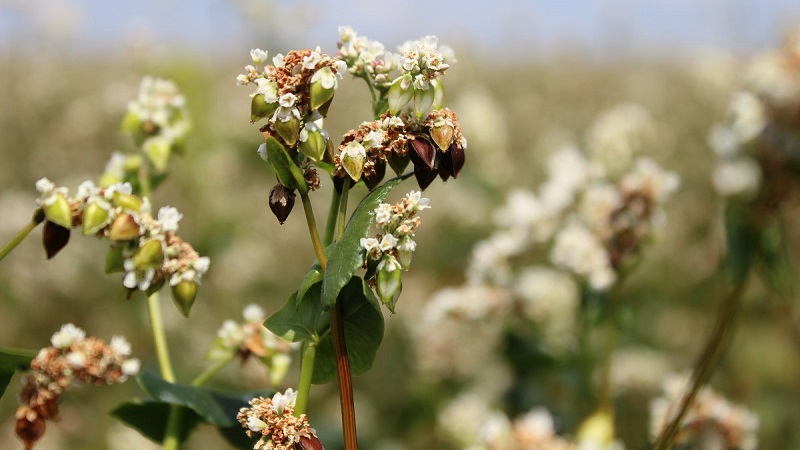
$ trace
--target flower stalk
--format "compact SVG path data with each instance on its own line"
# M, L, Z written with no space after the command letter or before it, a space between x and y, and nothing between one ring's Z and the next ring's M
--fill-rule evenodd
M9 253L25 239L30 232L44 220L44 215L41 209L37 209L31 221L16 234L13 239L0 250L0 261L4 259Z

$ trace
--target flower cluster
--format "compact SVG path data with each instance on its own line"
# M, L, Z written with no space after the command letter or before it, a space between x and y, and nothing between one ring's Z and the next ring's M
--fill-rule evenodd
M430 200L422 197L420 191L410 191L398 204L381 203L374 211L375 224L380 230L375 238L361 238L360 245L365 251L366 265L369 266L376 263L376 290L383 303L387 304L390 310L394 312L394 305L402 290L401 271L409 268L413 252L416 248L416 243L413 239L414 233L420 222L417 212L430 208Z
M515 191L509 197L507 203L495 216L499 230L475 248L468 272L468 278L474 283L496 283L507 286L511 278L508 259L539 247L550 248L549 259L554 266L567 270L594 290L605 291L613 285L629 260L639 253L645 240L663 220L662 205L678 187L679 179L675 173L665 171L651 159L644 157L632 158L627 166L620 168L618 159L607 156L607 151L617 152L636 140L629 135L640 132L629 127L626 121L613 119L617 114L630 115L630 107L624 106L610 111L600 118L594 129L594 134L601 134L596 127L602 123L616 128L603 131L603 146L592 145L592 140L587 142L589 157L575 147L566 147L551 156L547 166L549 175L536 194L525 191ZM615 161L613 169L608 167L607 161ZM633 146L625 152L639 150ZM627 124L620 128L616 124Z
M322 445L315 434L315 430L311 428L304 413L296 418L293 414L296 401L297 393L290 388L284 393L277 393L271 398L258 397L249 401L250 407L241 408L236 418L247 431L248 437L260 436L258 442L254 445L253 449L288 450L324 450Z
M128 104L128 112L122 123L122 129L132 135L136 144L142 148L156 172L160 173L166 170L169 157L173 153L182 154L185 139L191 127L188 111L185 99L173 81L149 77L144 77L140 85L138 98ZM110 178L110 174L103 186L125 180Z
M24 443L26 449L31 449L44 432L47 420L58 420L58 405L65 391L72 386L89 385L99 386L120 383L139 372L140 363L138 359L130 358L131 348L126 339L120 336L114 336L108 344L95 337L86 337L85 332L72 324L66 324L51 337L52 346L43 348L31 362L30 371L25 378L20 397L20 405L16 414L16 433Z
M787 39L782 49L762 54L753 61L747 70L743 89L732 96L725 120L713 127L709 135L709 143L718 159L712 180L717 192L724 198L736 201L756 201L768 208L780 203L789 193L794 173L800 165L800 115L800 32L796 32Z
M451 177L457 178L465 162L466 140L463 136L455 112L446 108L432 111L423 121L415 121L405 114L395 116L385 113L376 121L362 123L360 127L345 134L334 160L335 168L334 179L338 186L346 176L357 182L362 179L369 188L377 186L384 177L387 163L399 174L405 169L409 162L413 163L415 176L420 188L424 190L439 176L445 181Z
M256 84L256 91L252 94L251 107L251 121L255 122L266 118L269 122L260 130L266 135L279 136L287 147L293 147L297 144L302 129L322 118L326 113L340 79L346 70L345 62L331 57L317 50L306 49L289 52L285 55L279 54L272 58L273 65L265 65L260 70L255 67L264 63L267 58L267 52L257 49L250 51L254 65L245 66L246 73L238 76L237 80L241 85ZM306 154L315 161L322 159L325 152L324 141L320 147L309 148ZM320 132L314 127L309 127L306 133L306 143L309 135Z
M291 362L290 352L295 348L295 344L283 340L272 333L263 325L266 316L264 310L258 306L253 304L246 307L243 312L244 323L238 323L232 320L226 320L217 332L217 336L207 356L211 360L227 359L232 355L236 355L243 361L247 360L252 354L266 365L269 370L270 381L273 386L280 384L288 369Z
M683 420L676 439L676 444L697 443L713 443L714 448L746 450L755 450L758 446L757 433L760 419L751 412L730 402L706 386L701 389ZM674 418L688 384L688 376L670 375L663 382L663 396L651 401L650 407L651 415L651 438L657 438L670 421Z
M386 52L383 44L358 35L350 26L339 26L339 39L337 56L347 64L347 71L355 77L366 78L373 87L379 90L387 90L393 80L389 78L392 71L396 70L396 58L390 53Z
M174 207L162 207L155 218L151 215L149 201L134 195L129 183L118 183L106 188L97 187L90 181L85 181L79 186L75 195L70 198L67 188L57 186L47 178L42 178L35 185L41 196L37 201L46 218L44 230L44 246L50 259L68 243L70 228L81 227L84 235L93 235L107 239L112 243L106 262L106 271L110 273L119 271L126 272L122 284L132 292L138 289L149 293L157 291L167 281L172 288L173 298L183 314L187 316L196 294L197 287L209 266L209 258L200 256L192 246L177 236L178 223L182 216Z

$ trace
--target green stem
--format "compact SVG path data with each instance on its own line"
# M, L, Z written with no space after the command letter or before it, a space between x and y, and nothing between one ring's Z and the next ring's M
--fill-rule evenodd
M733 328L733 320L739 307L749 274L745 273L738 279L736 284L721 305L715 325L703 351L696 362L690 386L684 394L677 413L658 438L653 448L655 450L666 450L670 448L674 439L680 428L689 408L694 401L700 389L709 379L715 367L725 350L725 344L732 338Z
M340 398L344 444L345 450L357 450L358 446L357 441L355 410L349 360L344 332L343 314L341 305L338 301L332 309L331 322L332 339L336 361ZM350 179L345 177L340 200L337 224L336 239L340 238L344 232L346 222L347 206L350 184Z
M175 383L176 379L172 367L161 315L159 297L159 293L156 292L148 297L148 305L156 352L163 379L171 383ZM182 407L177 405L171 405L168 418L166 433L162 445L164 450L178 450L180 443L179 438L179 434L184 412Z
M336 239L338 239L344 232L346 221L349 191L350 189L350 177L345 177L344 179L341 196L340 200L339 205L338 215L336 223L337 227L336 232Z
M323 269L326 267L327 261L319 236L311 203L307 193L300 192L306 219L314 250L318 260Z
M307 340L304 345L301 364L301 371L299 381L298 393L294 412L296 416L306 413L312 379L315 356L316 356L316 343Z
M222 369L236 356L236 352L232 352L222 358L218 360L212 365L208 367L191 382L191 386L199 387L203 385L215 375Z
M35 227L44 220L44 215L40 208L34 215L31 221L5 246L0 251L0 260L3 260L16 246L20 244Z
M336 189L332 189L332 194L330 207L328 213L323 244L326 246L330 245L333 241L336 227L341 196Z

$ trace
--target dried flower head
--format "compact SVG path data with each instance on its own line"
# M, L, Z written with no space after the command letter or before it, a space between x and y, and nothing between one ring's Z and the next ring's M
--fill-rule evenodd
M236 418L246 430L247 435L251 437L260 436L258 442L254 445L253 449L296 450L325 450L309 424L305 413L296 418L293 414L297 393L290 388L284 393L277 393L271 398L260 397L249 400L250 407L241 408Z
M31 449L44 432L46 420L58 420L58 405L64 392L72 386L93 385L97 386L122 383L139 371L140 364L138 359L130 358L131 348L127 340L120 336L114 336L109 344L95 337L86 337L85 332L72 324L66 324L50 338L53 346L43 348L31 362L30 371L25 378L20 397L20 405L16 414L17 423L16 430L18 437L23 441L26 449Z

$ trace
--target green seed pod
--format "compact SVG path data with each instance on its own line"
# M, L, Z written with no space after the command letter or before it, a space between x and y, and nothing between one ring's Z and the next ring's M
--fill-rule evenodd
M311 107L312 110L316 110L333 98L336 84L336 76L333 72L330 67L326 66L316 71L311 79L310 93Z
M414 96L414 89L411 85L411 75L405 75L395 80L390 87L387 94L387 98L390 114L395 115L402 109L411 102Z
M309 130L309 128L305 128L301 133L301 138L298 146L300 151L311 159L312 161L317 162L321 160L325 155L327 144L325 137L319 130ZM306 140L301 140L304 136Z
M414 88L414 111L417 119L420 120L425 119L432 110L436 94L433 88L430 87L424 90Z
M163 242L157 239L151 239L142 245L133 256L133 261L134 267L138 270L159 269L163 265L164 257Z
M277 109L279 105L278 102L274 102L270 103L266 102L264 94L255 94L251 101L251 114L250 119L252 124L264 118L271 117Z
M351 141L346 147L341 156L341 164L349 176L356 182L360 180L366 160L366 151L362 145L355 141Z
M279 119L275 121L274 128L275 130L288 146L294 146L298 139L300 121L295 117L290 115L287 120L283 121Z
M192 280L181 280L178 284L172 286L171 290L173 301L183 316L188 318L191 308L195 300L197 293L197 284Z
M111 202L114 206L118 207L135 212L139 212L143 203L142 199L134 195L130 194L126 194L119 192L114 192Z
M397 268L390 271L386 265L376 273L376 289L378 296L383 304L387 305L387 307L393 314L395 311L395 306L396 302L399 297L402 290L402 271Z
M63 227L68 229L72 227L72 211L68 200L63 195L55 194L45 200L44 203L43 209L48 220Z
M165 138L160 136L147 139L144 144L144 151L156 172L162 172L166 171L170 154L171 154L171 142Z
M82 229L83 235L95 234L106 226L109 220L109 213L108 209L100 204L100 202L92 201L85 206L82 216Z

